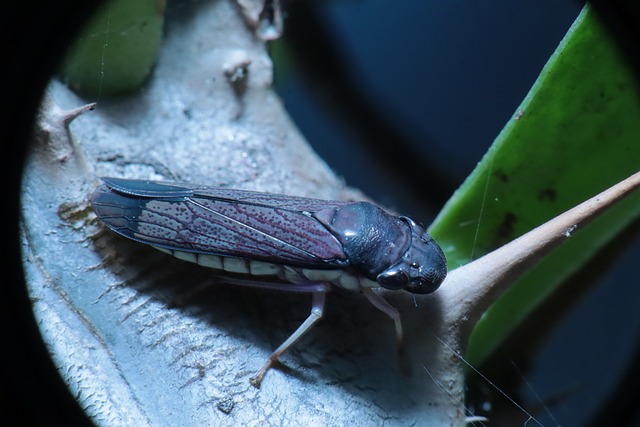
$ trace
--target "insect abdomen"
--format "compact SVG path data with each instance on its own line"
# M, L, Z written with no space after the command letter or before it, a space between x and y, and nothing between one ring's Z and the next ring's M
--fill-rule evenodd
M192 252L169 250L164 248L156 247L156 248L181 260L192 262L204 267L235 274L239 274L256 278L275 277L286 280L293 284L310 281L315 282L330 283L348 290L356 291L364 287L375 287L379 286L378 282L354 275L346 271L338 269L329 270L325 269L311 269L275 264L256 260L196 253Z

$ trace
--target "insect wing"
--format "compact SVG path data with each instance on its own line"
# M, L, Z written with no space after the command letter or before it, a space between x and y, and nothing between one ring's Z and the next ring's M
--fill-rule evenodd
M103 186L99 187L92 197L92 204L98 216L113 230L129 238L152 245L173 250L255 259L274 263L317 268L330 268L346 264L346 256L340 243L323 225L311 216L310 212L342 205L345 203L227 189L108 178Z
M220 189L212 187L197 187L192 190L194 195L212 199L232 201L241 204L260 206L302 213L303 212L311 213L326 209L331 209L351 203L351 202L332 201L292 196L242 190Z
M270 207L302 212L315 212L320 210L334 208L346 205L353 202L334 201L260 192L253 191L221 188L183 183L177 184L159 181L136 180L132 179L114 178L102 178L108 187L119 193L148 198L176 198L192 196Z

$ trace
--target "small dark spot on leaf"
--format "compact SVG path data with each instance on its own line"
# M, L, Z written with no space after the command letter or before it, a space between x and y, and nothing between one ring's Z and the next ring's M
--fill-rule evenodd
M217 404L217 408L222 412L228 415L231 413L234 407L234 403L232 398L227 398L220 400Z
M494 248L501 246L511 240L513 233L515 224L517 223L518 218L515 213L510 212L506 212L501 223L497 228L496 233L492 246Z
M508 183L509 179L509 176L505 173L502 171L499 170L494 172L494 176L501 182L504 183Z
M200 378L204 378L206 374L206 368L203 364L199 363L197 366L198 371L198 375Z
M551 188L544 188L539 191L538 195L538 199L542 201L555 201L557 198L557 193L555 189Z

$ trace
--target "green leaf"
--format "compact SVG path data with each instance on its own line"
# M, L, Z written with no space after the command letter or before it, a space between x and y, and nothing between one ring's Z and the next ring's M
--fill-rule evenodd
M120 95L138 89L150 73L155 63L161 42L166 0L112 0L105 3L101 8L89 21L67 54L60 72L63 80L74 90L84 96L88 97Z
M546 65L529 93L477 167L452 197L431 227L431 233L446 252L451 270L508 242L615 183L640 170L640 109L638 93L631 71L592 9L586 6ZM567 242L543 260L522 278L489 309L478 324L470 340L467 357L471 364L480 364L521 321L568 277L586 262L608 241L640 214L640 195L633 196L578 233L567 229Z

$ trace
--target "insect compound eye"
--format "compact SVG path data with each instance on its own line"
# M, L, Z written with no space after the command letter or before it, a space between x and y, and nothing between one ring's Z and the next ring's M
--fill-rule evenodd
M386 270L377 276L377 280L380 285L386 289L395 290L405 289L408 284L410 280L408 275L403 271L399 269L394 270Z

